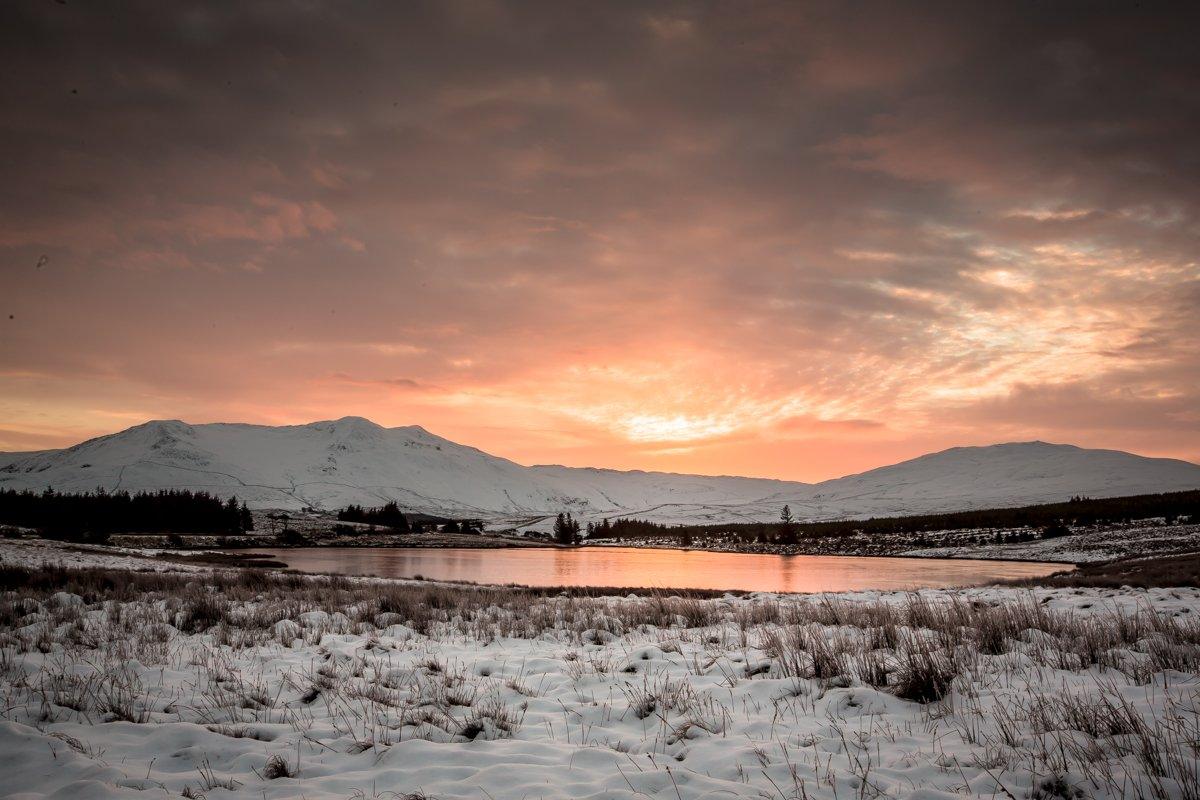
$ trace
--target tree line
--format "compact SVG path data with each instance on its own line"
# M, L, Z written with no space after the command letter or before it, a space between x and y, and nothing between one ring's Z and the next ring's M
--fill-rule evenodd
M619 518L613 521L606 518L598 523L588 522L586 528L586 539L598 539L656 535L667 533L676 533L676 529L669 528L665 525L641 520ZM560 512L553 523L552 536L556 543L569 545L578 544L582 541L584 529L579 521L569 512Z
M908 534L961 529L1023 528L1040 529L1045 537L1062 536L1068 527L1128 522L1161 517L1171 524L1180 520L1200 521L1200 490L1109 498L1073 497L1064 502L1016 507L933 514L819 522L795 522L789 508L785 506L778 522L671 526L638 519L618 519L600 533L600 526L595 526L597 538L632 538L668 535L689 538L702 535L728 535L749 542L794 543L802 539L854 536L860 534Z
M453 533L479 533L482 529L482 522L478 520L452 520L419 514L404 514L396 502L392 501L378 507L368 507L352 504L338 511L337 518L340 522L352 522L387 528L392 532L399 533L448 532ZM333 531L347 535L363 533L347 526L338 526Z
M49 488L43 492L0 490L0 523L33 528L48 537L87 540L101 540L114 533L148 533L237 534L253 530L254 524L249 509L234 496L224 501L208 492L171 489L152 492L107 491L100 489L87 493L61 493Z
M389 528L399 532L408 532L412 529L407 518L401 511L396 502L390 502L380 507L374 508L365 508L360 505L351 504L339 511L337 517L339 521L364 523L377 525Z

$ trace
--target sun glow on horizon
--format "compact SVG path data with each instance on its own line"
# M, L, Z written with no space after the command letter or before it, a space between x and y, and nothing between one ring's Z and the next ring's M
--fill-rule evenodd
M693 417L680 414L670 415L638 414L614 420L615 427L622 432L633 442L687 442L706 439L725 435L737 429L739 425L734 422L717 420L712 417Z

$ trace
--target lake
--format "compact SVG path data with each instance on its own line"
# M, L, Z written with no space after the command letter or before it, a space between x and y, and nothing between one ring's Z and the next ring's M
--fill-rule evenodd
M1041 576L1067 569L1069 565L1039 562L832 556L787 556L612 547L479 549L435 548L350 548L255 549L270 554L290 567L307 572L404 578L420 576L428 579L496 584L514 583L535 586L580 586L719 589L783 592L811 592L954 587L976 585L998 580Z

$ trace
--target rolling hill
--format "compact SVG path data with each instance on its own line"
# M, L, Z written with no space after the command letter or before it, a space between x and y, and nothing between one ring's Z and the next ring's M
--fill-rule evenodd
M437 436L418 426L386 428L358 416L282 427L224 423L190 425L176 420L153 421L60 450L0 454L0 488L72 491L177 488L203 489L224 496L235 495L255 508L334 509L351 503L378 505L393 499L406 509L447 516L484 518L497 525L542 526L546 516L568 509L584 520L624 515L673 523L764 521L776 519L782 504L789 503L798 519L812 520L859 516L935 512L1057 501L1079 493L1099 497L1200 488L1200 464L1034 441L955 448L854 475L814 484L765 479L547 466L525 466Z

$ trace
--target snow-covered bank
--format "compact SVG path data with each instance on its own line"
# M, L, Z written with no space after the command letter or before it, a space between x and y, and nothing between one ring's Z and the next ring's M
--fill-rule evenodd
M50 564L71 568L96 568L116 571L207 572L207 568L174 561L158 560L153 557L158 551L152 550L68 543L44 539L0 539L0 565L33 567Z
M910 550L904 554L920 557L960 558L964 557L1067 561L1074 563L1090 563L1126 558L1161 556L1200 551L1200 524L1169 524L1148 522L1134 523L1077 529L1071 535L1004 544L972 541L967 535L966 541L948 541L941 545Z
M1196 589L1112 590L984 589L807 596L593 598L523 591L237 573L112 572L35 572L12 577L0 603L0 682L6 698L0 729L0 775L10 796L89 798L162 796L356 798L692 798L1198 796L1200 593Z
M796 544L746 542L721 535L695 535L685 548L677 534L590 541L587 546L695 549L728 552L792 555L902 556L917 558L957 558L1074 563L1093 563L1118 559L1173 555L1200 551L1200 524L1167 524L1160 520L1073 528L1068 535L1045 538L1026 528L1000 529L954 529L913 533L885 534L876 533L848 536L803 538Z

